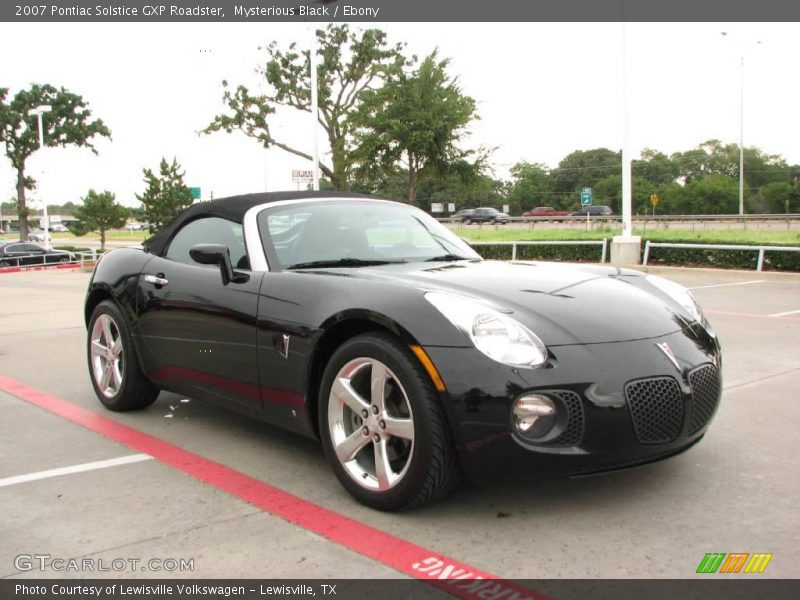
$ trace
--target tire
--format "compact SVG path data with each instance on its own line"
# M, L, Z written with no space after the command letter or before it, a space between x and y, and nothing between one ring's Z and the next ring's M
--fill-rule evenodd
M97 305L90 318L87 337L87 355L90 378L97 397L105 407L113 411L127 411L145 408L155 402L160 390L146 379L142 373L126 320L116 304L106 299Z
M416 358L402 342L387 334L372 333L353 337L336 350L325 369L320 390L318 418L324 452L335 474L345 489L360 502L377 510L394 511L415 508L444 497L456 487L459 477L459 467L455 449L441 406L429 377ZM373 380L384 382L378 393Z

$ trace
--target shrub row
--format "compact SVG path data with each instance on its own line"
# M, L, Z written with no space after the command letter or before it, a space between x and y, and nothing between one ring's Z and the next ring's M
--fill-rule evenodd
M756 270L759 252L751 250L686 249L678 248L651 248L648 263L655 265L671 265ZM522 260L533 260L579 262L599 262L601 249L598 245L519 245L517 249L517 259ZM800 252L767 251L765 251L763 270L800 271ZM485 259L511 260L512 246L498 245L480 245L473 248ZM675 239L663 240L648 238L651 242L688 243L696 244L697 240L690 239L684 240ZM708 241L709 244L730 244L730 242L722 242ZM605 252L610 256L610 239ZM642 252L645 248L643 239ZM771 244L761 244L767 246Z
M756 270L759 252L752 250L687 249L673 248L651 248L648 263L656 265L674 265ZM800 252L772 251L766 250L764 257L763 270L800 271ZM673 240L669 243L697 243L696 240ZM726 244L726 242L717 242L709 241L708 244ZM776 244L760 244L766 246ZM651 239L652 243L659 240Z

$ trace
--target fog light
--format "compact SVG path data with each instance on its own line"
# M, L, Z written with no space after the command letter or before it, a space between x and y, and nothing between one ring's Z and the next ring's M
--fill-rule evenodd
M517 399L514 405L513 412L515 419L515 425L518 431L526 437L535 439L544 437L553 429L557 420L557 411L556 404L547 396L536 394L522 396Z

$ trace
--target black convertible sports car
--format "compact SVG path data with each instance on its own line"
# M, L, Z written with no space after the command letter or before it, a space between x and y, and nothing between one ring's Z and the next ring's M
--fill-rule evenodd
M315 192L254 194L195 204L146 242L143 249L121 248L106 254L95 268L85 305L89 370L98 399L113 411L150 406L162 389L226 405L303 435L319 438L336 476L354 497L373 507L390 511L414 507L441 497L453 488L461 472L482 481L586 474L654 461L683 451L701 439L718 404L721 389L719 342L688 290L663 278L608 266L485 261L437 221L412 206L352 194Z

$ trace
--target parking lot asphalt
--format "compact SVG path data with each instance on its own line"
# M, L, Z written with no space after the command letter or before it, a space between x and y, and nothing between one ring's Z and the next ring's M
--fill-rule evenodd
M324 508L321 519L342 517L502 578L689 578L706 552L763 552L775 554L762 577L797 578L800 478L795 455L800 417L800 274L787 274L658 268L653 271L693 288L722 341L724 390L721 409L703 442L678 457L645 467L585 478L534 484L482 487L467 483L441 503L413 512L386 515L360 506L345 493L326 464L318 444L219 408L164 392L148 410L124 414L105 412L93 394L86 367L82 305L89 274L82 271L0 274L0 374L298 497L299 509L312 504ZM384 578L401 576L380 554L392 555L391 545L366 554L287 520L281 510L266 510L147 455L96 469L93 463L142 454L7 392L0 392L0 577L87 577L86 573L18 568L18 555L48 554L60 558L149 559L194 559L193 571L142 571L139 567L88 575L110 577L259 577ZM25 481L8 479L76 465L87 469Z

